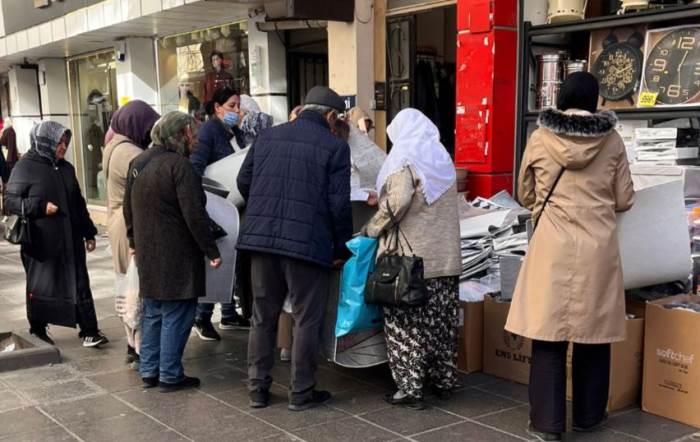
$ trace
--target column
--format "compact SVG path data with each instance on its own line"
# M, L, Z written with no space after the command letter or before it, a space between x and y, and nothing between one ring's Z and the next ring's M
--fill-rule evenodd
M374 82L374 13L372 0L355 0L355 19L354 23L338 22L328 22L328 30L329 86L342 96L356 96L356 105L359 106L374 118L373 106Z
M257 102L263 111L273 116L275 124L287 122L289 106L287 92L286 51L284 46L276 34L259 31L256 24L264 21L266 17L262 14L249 19L248 28L249 68L251 95Z
M17 142L19 151L23 153L29 150L30 146L29 134L32 127L41 120L41 104L39 91L39 87L37 81L37 69L33 68L26 68L16 65L11 68L8 75L10 90L10 113L17 136Z
M130 100L139 99L151 105L158 111L160 110L157 70L157 62L154 49L154 41L150 38L128 38L115 44L117 55L124 54L123 61L117 59L117 82L118 104L122 105Z

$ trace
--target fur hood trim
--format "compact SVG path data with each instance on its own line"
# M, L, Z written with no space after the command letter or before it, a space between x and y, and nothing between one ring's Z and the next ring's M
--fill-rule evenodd
M545 128L558 135L593 138L605 136L613 131L617 125L618 119L614 112L610 111L605 111L594 114L572 114L553 109L547 109L540 112L537 122L538 126Z

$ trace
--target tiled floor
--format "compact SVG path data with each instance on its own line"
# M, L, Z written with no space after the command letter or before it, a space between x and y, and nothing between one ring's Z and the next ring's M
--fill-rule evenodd
M317 376L319 387L331 390L335 397L325 406L301 414L286 410L286 385L289 365L279 363L271 407L252 411L247 405L245 362L246 333L238 331L222 332L222 342L203 342L192 336L185 354L188 373L202 377L202 389L168 394L142 389L139 376L122 362L126 346L120 321L113 313L111 262L102 237L102 247L88 258L100 325L112 342L101 349L83 349L74 330L52 326L51 331L64 358L64 364L0 374L0 441L177 441L182 440L275 441L294 440L317 441L503 441L530 440L525 428L528 419L527 388L479 373L462 377L459 390L447 402L428 397L429 408L423 411L396 409L386 405L381 397L393 385L386 367L363 370L340 369L329 364L321 364ZM590 441L679 441L700 440L696 429L647 414L635 408L614 413L605 432L586 435L568 434L565 440ZM0 329L26 330L23 290L23 275L17 250L0 241Z

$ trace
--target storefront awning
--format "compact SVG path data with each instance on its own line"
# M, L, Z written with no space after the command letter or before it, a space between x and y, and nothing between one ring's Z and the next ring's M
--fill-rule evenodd
M246 19L251 9L263 6L263 1L247 0L106 0L95 5L80 9L53 20L0 38L0 70L6 70L12 64L21 62L26 59L30 61L45 58L63 58L107 48L113 46L114 42L125 37L157 37L190 31ZM11 16L4 19L11 20Z

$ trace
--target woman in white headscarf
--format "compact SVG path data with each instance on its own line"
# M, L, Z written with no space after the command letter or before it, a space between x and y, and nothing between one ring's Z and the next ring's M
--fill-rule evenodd
M245 147L252 145L252 144L260 133L273 125L273 117L261 111L260 107L254 99L248 95L242 94L240 97L241 101L240 106L242 116L239 128L243 132L245 141Z
M386 396L387 403L418 409L423 409L423 387L426 380L440 398L447 399L456 381L458 308L458 277L461 268L459 226L455 170L452 160L440 140L439 129L418 110L408 108L400 112L386 130L393 146L378 175L376 186L379 195L378 212L363 230L367 236L380 238L378 255L386 251L396 239L392 233L389 209L393 212L405 237L398 238L404 250L408 250L408 242L415 254L424 260L424 273L430 297L426 305L414 308L384 308L384 315L390 367L398 390Z

